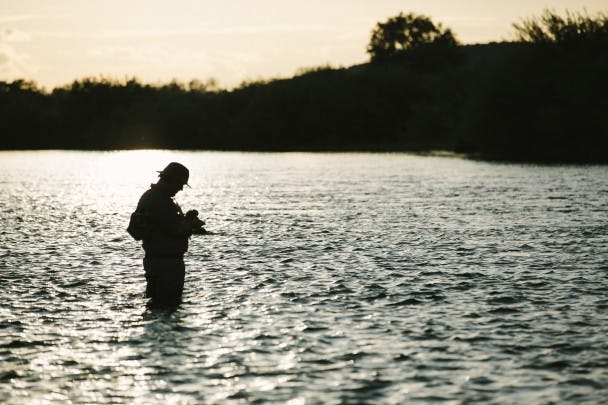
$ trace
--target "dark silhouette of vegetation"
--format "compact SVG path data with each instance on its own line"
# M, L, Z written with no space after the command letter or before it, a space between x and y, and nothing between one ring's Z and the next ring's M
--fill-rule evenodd
M47 92L30 81L0 82L0 149L118 149L151 148L235 150L313 150L427 151L441 149L468 153L482 158L527 161L608 163L608 122L605 118L608 100L603 93L608 89L608 43L603 35L579 35L576 40L530 40L516 26L520 41L455 47L462 63L446 63L441 48L419 46L428 51L420 60L443 65L421 68L425 64L412 62L412 53L381 61L344 68L320 67L301 69L293 78L246 82L232 90L219 89L214 81L149 85L134 79L120 81L104 78L87 78ZM579 15L568 14L561 29L572 30L572 26L604 27L606 18L602 15L582 24ZM550 31L542 21L548 20L546 11L543 18L531 19Z
M520 23L513 24L519 41L537 44L569 44L602 43L606 44L608 41L608 15L601 13L594 17L590 16L586 13L579 13L566 11L566 15L563 17L546 8L539 17L534 17L525 19Z
M489 158L527 161L596 162L608 163L608 121L604 118L608 107L608 99L603 95L608 86L608 38L606 34L607 20L603 13L594 18L580 14L568 14L563 18L547 10L540 17L528 19L521 25L515 25L520 42L480 64L475 70L475 76L462 112L462 121L459 127L461 150L476 151Z
M440 23L436 24L427 16L411 13L405 14L401 13L383 22L379 22L372 32L370 42L367 48L372 63L393 62L397 61L409 63L415 69L432 69L440 67L449 62L455 62L460 60L457 50L458 42L450 29L443 27Z
M407 54L420 48L432 45L441 45L456 46L457 42L450 29L444 28L439 24L435 25L429 17L422 15L418 15L411 13L405 14L401 13L396 16L389 18L387 21L378 23L372 34L367 50L371 57L372 62L390 59Z
M161 86L153 86L133 80L122 82L105 79L84 79L46 93L27 82L2 85L11 89L0 94L1 133L20 135L2 137L2 147L6 149L43 148L109 149L140 148L166 148L244 150L384 150L417 148L424 149L424 139L414 128L427 129L421 119L411 114L423 115L434 106L446 102L445 79L441 77L432 78L427 74L413 73L399 65L379 66L364 65L345 69L320 68L308 70L293 78L263 82L248 82L233 91L192 88L176 82ZM437 93L429 94L429 80L437 81Z

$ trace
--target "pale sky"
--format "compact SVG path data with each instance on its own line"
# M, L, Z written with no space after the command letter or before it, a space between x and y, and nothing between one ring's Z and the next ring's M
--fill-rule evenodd
M540 14L544 8L551 8L561 13L565 10L591 12L608 11L608 0L560 0L556 1L534 0L217 0L0 0L0 80L31 79L48 88L68 83L77 78L100 75L121 79L134 76L146 82L167 82L174 78L182 81L216 79L221 87L232 87L245 80L291 76L300 68L329 64L333 66L348 66L368 61L365 51L372 29L378 21L383 21L401 11L425 14L451 28L463 43L476 43L505 40L513 37L511 24L523 18Z

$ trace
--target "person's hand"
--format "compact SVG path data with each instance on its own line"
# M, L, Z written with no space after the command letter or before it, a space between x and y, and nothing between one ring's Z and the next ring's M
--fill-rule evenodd
M198 217L198 213L199 214L197 210L189 210L185 215L186 218L191 219L189 218L194 218Z
M198 218L198 210L189 210L185 215L186 221L190 224L192 233L195 234L204 234L208 232L202 227L206 224L204 221Z

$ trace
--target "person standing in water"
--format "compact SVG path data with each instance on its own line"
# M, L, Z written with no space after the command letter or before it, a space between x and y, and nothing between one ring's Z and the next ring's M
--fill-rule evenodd
M204 222L198 219L198 212L194 210L188 211L185 215L173 198L187 184L189 177L189 170L181 164L176 162L172 162L159 173L159 181L155 184L151 184L150 189L143 193L138 203L136 211L132 215L128 230L135 239L141 240L145 254L143 262L147 284L146 291L146 297L150 298L150 304L158 306L179 306L181 299L185 276L185 266L183 257L188 248L189 237L196 233L205 233Z

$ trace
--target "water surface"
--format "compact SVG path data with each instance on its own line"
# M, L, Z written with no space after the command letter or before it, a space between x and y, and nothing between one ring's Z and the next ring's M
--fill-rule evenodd
M608 393L608 168L599 166L546 166L495 164L458 159L394 154L271 154L151 151L119 152L49 152L0 152L0 401L9 403L44 402L182 403L241 402L313 403L402 402L499 403L604 402ZM141 247L124 232L130 213L159 170L174 159L190 167L192 187L176 196L183 209L198 208L214 235L191 237L184 302L175 313L145 310Z

